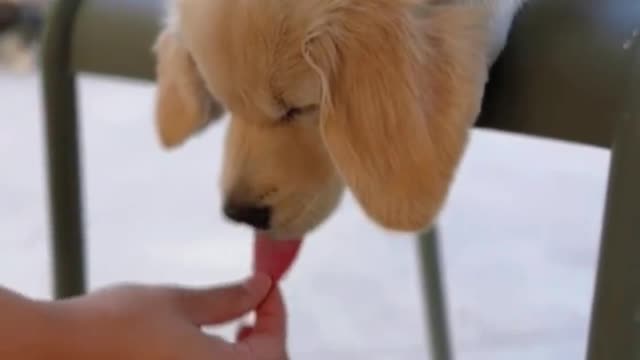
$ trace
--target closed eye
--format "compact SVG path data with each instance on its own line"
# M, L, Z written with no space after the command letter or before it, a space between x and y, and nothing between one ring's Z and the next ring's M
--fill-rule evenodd
M310 106L300 107L291 107L287 109L287 110L281 118L281 121L288 122L295 120L302 115L315 111L318 107L315 105L308 105Z
M284 121L290 121L295 119L295 118L303 113L303 108L299 108L293 107L295 108L289 108L282 117L283 122Z

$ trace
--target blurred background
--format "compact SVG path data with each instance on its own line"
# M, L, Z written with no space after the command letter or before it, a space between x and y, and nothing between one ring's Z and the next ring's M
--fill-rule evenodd
M442 251L455 350L459 359L577 359L584 355L604 194L609 157L606 150L485 131L476 131L441 219ZM220 167L224 121L179 150L167 153L157 144L152 118L154 84L83 75L79 80L83 170L90 284L94 288L122 281L154 283L209 284L213 282L235 280L250 273L252 233L222 220L217 182ZM349 195L331 220L310 236L294 270L284 283L290 314L292 359L426 359L427 349L416 242L412 236L388 233L369 222ZM0 0L0 284L39 298L50 298L50 271L42 99L37 40L42 27L41 15L47 0Z

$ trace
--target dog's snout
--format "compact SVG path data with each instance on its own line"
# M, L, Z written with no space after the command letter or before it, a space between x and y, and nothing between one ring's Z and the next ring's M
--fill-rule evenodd
M266 230L270 227L271 215L272 212L270 207L246 205L242 204L235 204L229 203L224 206L224 215L233 221L250 225L257 229Z

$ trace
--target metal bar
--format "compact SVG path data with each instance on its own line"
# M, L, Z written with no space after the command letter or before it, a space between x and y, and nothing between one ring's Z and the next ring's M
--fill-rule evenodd
M419 236L419 250L425 300L426 302L427 318L431 355L431 359L436 360L448 360L453 359L450 339L446 301L446 293L441 266L438 242L438 233L435 227L429 231L424 233Z
M640 360L640 97L640 41L636 41L636 56L633 71L630 75L631 87L628 101L617 127L612 153L607 199L595 292L588 349L588 360Z
M55 297L62 298L77 295L85 292L85 285L81 174L79 154L75 75L70 65L71 37L76 12L81 2L80 0L59 0L53 3L48 16L43 41L43 76L46 122L46 130L48 165L48 185L50 201L50 211L51 231L53 239L52 247L55 282Z

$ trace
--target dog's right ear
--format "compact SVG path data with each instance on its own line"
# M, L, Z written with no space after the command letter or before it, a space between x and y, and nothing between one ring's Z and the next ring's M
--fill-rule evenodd
M165 147L170 148L181 144L190 136L202 129L222 113L222 109L210 96L191 56L180 42L173 30L165 29L159 36L154 47L157 61L156 69L157 83L156 103L155 110L156 124L160 140Z
M351 0L329 2L317 25L311 29L305 43L304 53L309 64L316 71L323 86L323 95L320 111L320 126L327 149L343 179L370 218L388 229L404 231L418 231L430 227L444 205L466 146L468 134L480 109L486 77L486 68L483 13L466 7L430 6L422 16L413 15L423 0Z

